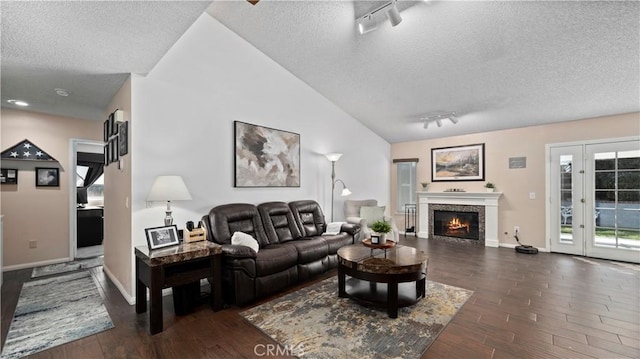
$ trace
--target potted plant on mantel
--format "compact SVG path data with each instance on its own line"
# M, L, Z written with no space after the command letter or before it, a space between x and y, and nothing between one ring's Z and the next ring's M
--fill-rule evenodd
M495 189L495 185L491 182L487 182L485 185L485 189L486 187L487 192L494 192Z
M421 182L422 190L425 191L427 190L429 183L430 182Z
M387 222L382 220L378 220L378 221L373 222L371 226L371 229L378 234L379 238L379 244L383 244L386 243L386 239L387 233L389 233L392 229L391 224Z

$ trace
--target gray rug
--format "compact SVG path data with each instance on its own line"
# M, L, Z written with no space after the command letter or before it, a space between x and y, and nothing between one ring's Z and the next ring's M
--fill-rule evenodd
M400 308L397 319L389 319L385 310L367 308L356 303L350 299L338 297L337 284L337 276L240 313L246 319L280 344L279 349L287 354L305 358L420 358L430 345L471 295L472 291L431 281L427 282L427 296L412 307Z
M32 272L31 278L33 278L69 272L91 268L103 265L103 256L98 256L98 257L76 260L69 262L43 266L39 267L35 267Z
M4 346L1 357L3 359L19 358L107 330L114 327L95 284L89 272L83 271L77 273L26 282L23 286Z

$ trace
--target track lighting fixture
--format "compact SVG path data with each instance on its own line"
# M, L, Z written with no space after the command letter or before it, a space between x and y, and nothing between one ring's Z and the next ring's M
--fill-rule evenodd
M448 120L452 122L450 123L457 124L458 122L455 112L447 112L445 113L430 114L421 117L420 120L425 122L422 128L427 129L430 123L435 123L438 127L442 127L443 123L442 120Z
M386 3L370 12L363 15L356 19L356 21L360 34L365 34L377 29L377 26L385 14L391 25L395 27L402 21L402 18L396 4L397 0L392 0Z

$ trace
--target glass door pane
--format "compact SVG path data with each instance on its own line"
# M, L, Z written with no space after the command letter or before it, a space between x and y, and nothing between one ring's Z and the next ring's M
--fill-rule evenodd
M588 229L591 238L587 246L587 255L597 257L636 262L640 261L640 143L636 141L623 142L594 145L587 145L588 156L593 159L587 169L593 169L593 181L589 186L593 195L593 219Z
M583 146L560 146L558 147L550 147L550 171L549 175L550 201L549 223L550 233L550 248L552 252L584 255L583 204L582 200L583 186Z

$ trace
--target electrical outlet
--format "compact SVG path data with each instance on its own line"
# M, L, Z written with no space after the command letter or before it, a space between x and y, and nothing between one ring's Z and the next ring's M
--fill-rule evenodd
M514 233L517 235L519 233L520 229L520 227L518 226L514 226Z
M37 240L31 240L27 243L29 243L29 248L32 249L37 248Z

